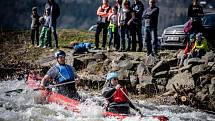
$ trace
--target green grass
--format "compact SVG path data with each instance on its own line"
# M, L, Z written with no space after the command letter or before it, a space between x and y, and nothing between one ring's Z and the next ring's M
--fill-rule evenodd
M59 44L60 47L69 45L72 42L90 42L94 43L94 34L93 32L89 32L85 30L81 30L69 29L60 29L62 30L58 30Z
M9 61L24 61L33 62L38 59L41 55L48 53L50 53L51 48L41 49L43 48L29 47L31 46L30 31L28 30L24 31L19 31L1 32L0 35L0 47L1 45L0 52L0 57L4 57L0 60L0 64L3 64L8 62ZM58 29L57 32L58 32L59 46L59 47L68 46L70 43L75 42L94 42L94 34L93 32L89 32L85 30L67 29Z

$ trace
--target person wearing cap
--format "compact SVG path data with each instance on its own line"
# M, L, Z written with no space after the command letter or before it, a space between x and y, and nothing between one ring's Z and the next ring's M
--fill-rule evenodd
M104 98L105 97L108 103L106 109L107 111L115 113L126 114L130 114L130 107L134 109L135 110L140 113L140 110L134 106L128 98L128 93L125 87L121 81L120 82L118 78L119 74L116 72L110 72L107 74L106 81L106 82L102 90L102 94Z
M201 34L203 33L199 33L196 35L196 39L194 47L192 51L193 51L194 55L194 57L196 57L200 58L207 52L208 48L207 39Z
M61 84L71 82L75 82L73 83L71 83L60 86L57 87L56 91L61 94L67 96L67 97L79 100L81 99L76 89L75 84L76 83L79 83L80 79L78 75L76 74L75 69L71 66L65 63L66 59L65 60L66 54L64 51L60 50L55 53L55 56L57 63L51 67L43 78L41 82L41 85L44 89L47 85L49 81L50 82L56 84Z
M39 19L40 17L37 12L37 7L33 7L32 9L31 20L32 18L31 27L31 38L32 44L34 47L35 43L37 47L39 44L39 25L40 27Z

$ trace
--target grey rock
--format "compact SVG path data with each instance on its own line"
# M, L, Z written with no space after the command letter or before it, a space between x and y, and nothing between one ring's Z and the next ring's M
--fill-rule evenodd
M164 60L162 60L156 64L152 69L152 71L151 69L152 75L153 75L158 72L165 71L169 71L170 69L170 65L168 65L168 63Z
M167 71L160 71L162 72L158 72L152 76L155 78L162 78L169 77L169 72Z
M190 88L194 88L195 84L194 86L194 81L192 77L191 73L188 72L188 71L184 71L186 72L176 74L173 78L169 79L169 80L166 86L166 90L174 90L173 86L172 86L173 84L178 87L175 88L179 88L181 86L185 88L185 89L188 88L188 89Z

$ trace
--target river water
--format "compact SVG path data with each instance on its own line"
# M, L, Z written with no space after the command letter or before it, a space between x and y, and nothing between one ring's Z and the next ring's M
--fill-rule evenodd
M38 95L37 91L33 91L25 86L24 80L18 81L20 80L14 80L10 81L4 81L0 82L0 121L118 121L114 118L105 118L101 116L102 108L96 102L89 98L87 101L80 105L81 113L75 113L71 111L63 109L65 108L56 104L39 104L37 100ZM168 116L170 121L215 121L215 115L210 114L188 107L184 106L166 105L159 105L143 101L139 101L140 104L139 107L144 114L150 118L143 119L149 121L154 120L149 117L152 115L163 115ZM123 121L138 121L139 117L138 115L131 118L124 119ZM13 90L16 89L25 89L19 93L20 92L4 93L7 91ZM102 97L97 96L96 99L102 99Z

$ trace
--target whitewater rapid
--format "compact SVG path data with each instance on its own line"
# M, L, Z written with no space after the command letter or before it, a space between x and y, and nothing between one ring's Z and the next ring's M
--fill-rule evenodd
M81 113L75 113L71 111L63 109L65 108L56 104L39 104L37 99L38 95L39 95L37 91L33 91L27 88L24 80L9 80L0 82L0 121L118 121L114 118L107 118L102 117L102 113L103 109L97 102L90 98L86 101L80 105ZM160 105L139 100L138 102L140 103L139 107L144 114L145 115L150 117L143 120L148 121L154 120L149 116L156 115L164 115L168 117L170 121L215 121L215 115L209 114L186 106L168 105ZM137 116L125 119L122 121L139 121L139 116ZM5 92L15 89L23 89L23 91L19 93L20 92L14 92L7 94ZM102 97L98 96L94 98L102 99ZM88 95L86 92L84 95Z

